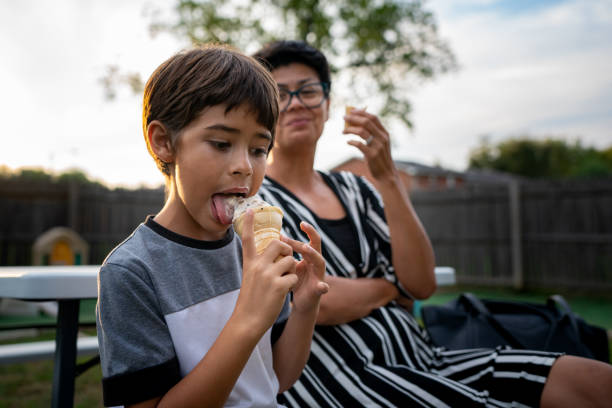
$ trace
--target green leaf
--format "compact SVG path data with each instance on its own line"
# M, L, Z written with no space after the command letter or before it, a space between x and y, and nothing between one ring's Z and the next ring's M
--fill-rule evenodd
M273 39L298 39L306 41L323 51L327 55L333 74L351 76L356 87L367 81L368 95L383 101L380 115L398 119L407 127L411 126L410 118L411 106L406 86L416 79L430 79L457 67L454 55L446 43L438 34L434 16L419 0L229 0L178 0L176 6L176 22L152 21L151 30L168 30L195 44L210 42L229 43L247 52L253 52ZM348 93L339 98L355 95L355 89L337 91Z

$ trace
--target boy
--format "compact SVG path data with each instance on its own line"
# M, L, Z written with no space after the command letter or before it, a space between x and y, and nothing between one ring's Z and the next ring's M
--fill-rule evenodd
M255 253L252 212L247 215L242 244L230 226L232 210L227 198L255 195L263 179L267 155L272 146L278 113L277 91L274 80L256 61L234 50L220 46L208 46L177 54L159 66L147 82L144 93L143 128L148 150L166 177L167 200L161 211L141 224L129 237L109 254L99 272L99 293L96 313L103 377L104 405L163 406L276 406L276 394L288 388L298 378L307 359L320 296L328 290L323 280L325 264L320 253L320 237L309 224L301 224L310 239L309 245L285 238L274 241L259 257ZM286 298L290 289L294 292L291 312ZM303 260L297 263L292 256L293 250L302 254Z

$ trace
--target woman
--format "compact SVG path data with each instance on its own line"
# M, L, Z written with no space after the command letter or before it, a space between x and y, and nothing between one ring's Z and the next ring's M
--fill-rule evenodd
M309 361L299 380L290 390L279 396L280 402L292 407L425 406L510 406L517 403L530 406L585 406L589 398L607 403L612 397L606 385L612 383L612 367L598 362L551 353L502 349L479 349L450 352L434 347L413 317L404 307L413 298L428 298L435 291L434 258L431 244L412 207L410 199L391 158L389 135L377 117L363 110L354 110L344 118L348 124L343 132L360 136L364 140L347 142L361 151L376 182L376 189L363 179L348 173L327 173L313 170L315 150L329 112L330 75L327 61L322 53L302 42L282 41L270 44L254 55L268 66L279 87L281 113L276 131L276 138L260 194L269 202L281 207L285 213L283 232L294 239L307 240L299 228L299 222L304 219L320 231L327 268L326 280L330 290L322 299ZM570 376L574 370L594 370L597 374Z

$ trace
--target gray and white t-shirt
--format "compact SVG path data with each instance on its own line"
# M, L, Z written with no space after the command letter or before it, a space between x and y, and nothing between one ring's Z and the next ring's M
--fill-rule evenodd
M103 377L104 405L117 405L133 403L164 395L170 388L195 367L211 347L233 312L240 289L242 270L242 253L240 240L231 228L221 241L201 241L182 236L164 228L150 217L122 243L111 252L100 269L98 280L97 326ZM272 337L280 333L289 313L289 305L287 300L274 328L267 331L255 348L227 401L226 406L275 407L278 384L272 365Z

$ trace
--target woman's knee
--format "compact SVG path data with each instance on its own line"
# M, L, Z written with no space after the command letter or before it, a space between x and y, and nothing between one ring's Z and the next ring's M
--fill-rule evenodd
M541 397L541 407L607 407L612 399L612 365L595 360L572 356L560 356L552 366Z

